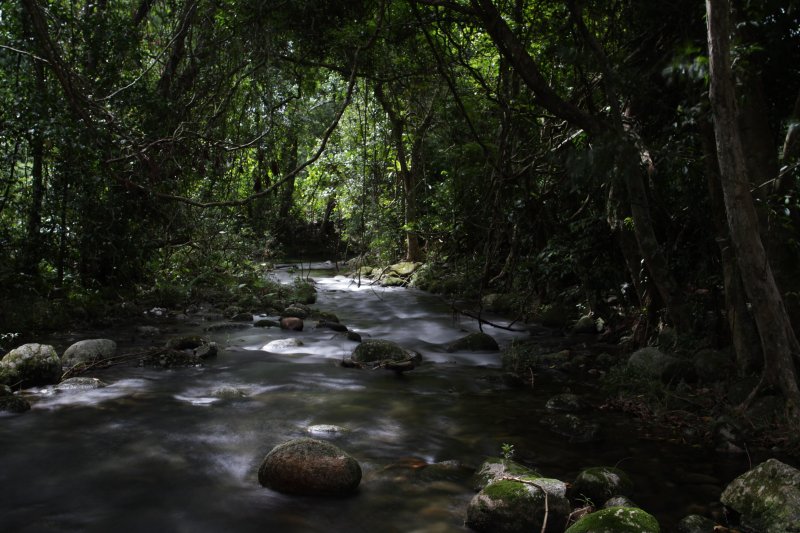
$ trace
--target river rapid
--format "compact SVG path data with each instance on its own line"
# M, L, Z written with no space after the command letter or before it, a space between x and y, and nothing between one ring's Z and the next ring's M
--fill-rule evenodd
M705 512L727 482L748 467L746 457L725 458L703 450L640 439L629 417L595 409L588 416L601 423L603 439L599 443L573 444L540 425L548 398L567 389L585 396L597 408L596 383L543 383L521 389L505 384L498 353L447 353L441 346L479 328L475 320L454 316L446 300L414 289L382 288L335 275L332 270L315 270L319 298L314 307L331 312L364 338L388 339L421 353L425 363L409 373L341 368L339 363L357 344L328 329L314 329L310 320L304 332L251 328L207 334L223 348L204 367L163 369L118 366L92 374L109 384L106 388L80 392L27 391L33 406L29 413L0 418L0 531L7 532L374 532L463 532L468 501L474 496L470 474L486 457L499 455L504 444L514 445L515 459L547 475L570 482L583 467L614 464L627 471L637 485L633 500L658 518L664 531L673 531L677 520L691 512ZM357 495L346 498L309 498L283 495L259 486L256 472L264 456L276 445L301 435L329 439L360 462L364 475ZM51 339L60 353L71 341L102 336L116 340L121 352L143 346L132 327ZM200 333L206 324L186 324L164 319L162 330L175 334ZM304 346L267 351L262 349L269 341L298 337ZM515 337L529 336L486 326L484 330L505 346ZM246 395L241 400L221 399L212 393L222 387L235 387ZM283 269L274 275L288 283L296 273ZM343 428L337 432L327 432L326 424Z

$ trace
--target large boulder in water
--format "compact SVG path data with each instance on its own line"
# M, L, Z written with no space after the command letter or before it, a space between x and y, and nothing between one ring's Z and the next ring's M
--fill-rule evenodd
M67 367L72 367L81 364L89 364L100 360L109 358L115 355L117 346L115 341L108 339L88 339L86 340L78 341L67 348L62 356L62 364Z
M653 516L639 508L629 507L611 507L585 515L574 524L567 529L565 533L660 533L660 528L658 522Z
M732 481L723 492L720 499L722 503L740 514L742 526L763 533L775 533L791 531L800 531L800 471L775 459L769 459Z
M351 359L358 363L368 363L390 361L404 361L408 360L418 362L421 360L421 355L415 352L403 348L395 343L386 340L372 339L364 341L357 346L352 353Z
M531 531L562 532L570 512L570 504L566 497L566 484L558 480L545 478L532 475L522 475L511 479L505 478L492 482L482 489L471 501L468 507L466 525L474 531L492 533L530 533ZM545 529L542 529L545 518L547 519Z
M258 478L261 485L283 493L302 495L324 495L339 496L354 493L359 484L362 474L359 463L344 451L331 443L309 438L300 438L279 445L267 454L258 471Z
M446 351L450 353L460 351L498 351L499 347L494 338L487 334L482 332L473 332L451 343L446 347Z
M58 382L62 373L61 360L52 346L35 343L29 343L21 346L8 352L0 362L0 383L23 388L50 384Z

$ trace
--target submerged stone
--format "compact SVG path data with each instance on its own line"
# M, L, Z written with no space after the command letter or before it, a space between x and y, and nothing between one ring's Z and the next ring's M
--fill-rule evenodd
M56 385L53 389L60 391L81 391L92 390L105 387L108 385L98 378L86 377L74 377L65 380Z
M422 357L415 352L403 348L395 343L385 340L371 339L361 342L354 350L351 356L352 360L359 363L365 363L385 361L402 361L409 360L418 362Z
M304 344L300 339L294 338L288 338L284 339L278 339L271 341L262 347L261 350L266 351L285 351L294 348L303 346Z

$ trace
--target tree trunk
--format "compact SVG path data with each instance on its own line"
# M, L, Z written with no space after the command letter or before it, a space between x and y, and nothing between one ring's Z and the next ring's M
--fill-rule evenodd
M376 97L387 115L391 126L391 133L396 152L397 161L404 192L404 220L406 240L406 260L416 262L424 259L416 226L418 220L417 203L417 190L419 181L421 177L424 136L431 125L433 114L433 101L425 112L422 121L414 133L414 140L412 144L410 162L404 139L407 124L406 120L395 107L389 99L379 82L374 89Z
M731 242L730 233L727 222L723 193L721 185L712 123L701 124L700 136L713 220L717 235L716 240L720 250L725 298L725 314L739 374L744 375L750 374L762 366L762 357L758 335L752 316L748 308L739 268Z
M41 248L42 241L41 237L42 207L45 189L44 178L44 150L43 125L39 122L34 127L30 142L32 160L31 175L31 202L28 211L26 233L26 240L22 257L21 271L33 275L38 272L38 263L42 257ZM34 61L35 100L34 107L37 111L38 121L43 121L47 113L45 103L47 98L44 68L41 62Z
M800 391L798 387L795 358L800 356L800 347L791 325L760 237L757 215L751 193L745 158L738 125L734 83L730 67L729 18L730 7L727 0L706 0L710 77L709 95L714 119L718 161L730 235L741 273L743 285L750 302L759 333L765 362L764 378L778 386L786 399L788 416L793 425L800 426Z

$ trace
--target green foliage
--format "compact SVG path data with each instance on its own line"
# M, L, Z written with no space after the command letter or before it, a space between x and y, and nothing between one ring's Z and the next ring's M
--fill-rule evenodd
M515 453L514 444L503 443L501 447L501 455L504 460L513 460L513 458Z

